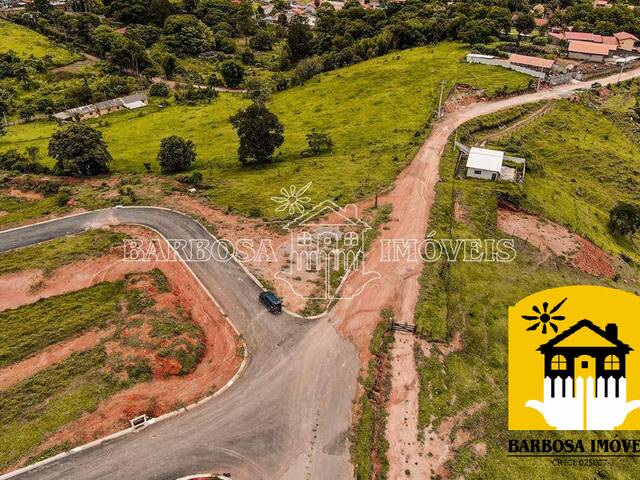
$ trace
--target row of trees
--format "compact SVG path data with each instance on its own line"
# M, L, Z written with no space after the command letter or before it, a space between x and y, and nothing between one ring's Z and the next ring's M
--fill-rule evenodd
M49 142L48 153L56 162L52 172L56 174L81 177L108 174L112 159L101 132L84 123L77 123L54 133ZM281 146L284 140L284 127L275 114L270 111L262 101L255 101L247 108L239 111L229 119L239 138L238 158L242 164L265 163L272 161L274 152ZM197 157L193 142L174 135L161 140L157 161L164 173L173 173L190 169ZM0 156L0 169L27 172L38 172L40 168L35 160L35 154L29 159L14 151ZM314 155L333 149L333 143L328 134L314 130L307 135L309 150L302 152L304 156ZM145 164L146 169L150 171L150 164ZM4 129L0 129L0 136L5 133Z

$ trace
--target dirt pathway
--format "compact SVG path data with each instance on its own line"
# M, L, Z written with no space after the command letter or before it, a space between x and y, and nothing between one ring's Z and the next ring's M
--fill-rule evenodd
M392 308L398 322L412 324L419 291L419 279L424 266L422 262L405 256L393 262L384 261L382 255L383 241L398 239L421 241L427 232L429 215L435 198L435 187L439 177L440 160L449 137L456 128L471 119L522 104L565 97L578 88L588 88L589 83L576 82L551 89L490 102L475 104L452 113L436 123L412 162L397 178L394 189L381 197L380 203L390 203L393 208L392 219L370 249L365 262L366 272L379 272L381 278L370 283L367 274L359 271L350 276L343 289L342 296L348 297L362 290L354 299L339 301L332 314L340 333L354 342L360 353L361 365L365 365L369 358L368 346L371 333L383 308ZM392 391L387 428L387 439L391 447L388 454L390 479L406 478L405 470L420 472L440 471L442 466L431 458L446 458L447 454L439 456L433 452L431 457L426 454L430 446L428 440L424 445L417 442L417 402L418 390L414 376L415 366L413 356L407 353L414 350L415 337L397 335L393 351ZM640 76L640 68L623 73L622 81ZM603 85L617 81L617 74L600 80ZM410 473L411 478L421 478Z

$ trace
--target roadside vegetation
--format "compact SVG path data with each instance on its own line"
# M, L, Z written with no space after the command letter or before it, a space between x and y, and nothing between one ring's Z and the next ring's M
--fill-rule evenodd
M191 373L199 363L205 350L202 330L181 307L175 304L167 278L159 269L144 273L129 274L121 281L105 282L72 293L55 296L16 309L0 312L0 321L5 327L0 334L0 369L40 353L44 349L92 330L104 336L93 346L73 354L61 362L50 366L0 391L0 407L4 412L0 435L0 468L12 467L19 460L38 458L59 452L55 447L41 451L39 445L84 414L95 411L102 401L137 384ZM60 447L67 450L71 446L67 442ZM152 407L147 414L155 415Z
M98 229L88 231L83 233L45 242L25 248L0 254L0 275L20 271L35 269L41 269L45 275L62 266L90 257L95 257L107 254L112 247L122 244L127 235L121 233Z
M373 333L370 343L369 351L373 358L369 361L365 378L360 377L360 386L362 394L358 402L357 413L357 419L352 428L350 439L351 443L351 456L355 471L355 480L381 480L386 479L389 466L386 454L389 446L385 436L387 414L386 407L391 389L391 350L394 339L393 333L390 329L392 318L392 311L381 311L381 319Z
M140 112L120 112L87 123L101 131L109 152L113 158L110 167L113 174L144 173L147 162L155 172L160 168L154 161L160 148L160 139L176 134L194 143L198 158L192 166L203 174L204 182L211 187L204 193L215 205L255 216L274 217L271 199L283 185L302 184L313 178L315 186L308 192L314 201L329 199L344 203L363 197L390 183L414 155L437 108L441 79L446 81L445 94L457 81L483 89L488 96L528 88L528 78L516 72L481 65L461 63L466 51L460 44L444 43L433 47L422 47L391 54L349 67L316 76L305 84L273 95L267 105L284 126L285 141L270 164L243 167L237 156L238 141L228 118L249 104L247 100L228 94L222 94L212 102L194 106L172 103L167 107L160 107L160 101ZM57 128L52 122L35 122L8 128L8 135L0 139L0 151L33 146L46 153L49 138ZM315 130L330 134L332 149L311 157L303 157L302 153L308 151L307 135ZM51 168L53 161L43 156L41 162ZM136 132L136 140L132 141L131 132Z
M439 238L507 238L496 226L496 212L499 201L505 200L531 210L543 218L561 223L596 243L613 255L616 274L612 279L592 276L570 267L563 258L542 256L536 247L515 238L517 255L512 263L445 261L429 264L421 277L422 289L416 313L417 329L426 342L415 351L420 381L419 419L421 430L430 424L436 427L446 418L461 414L463 420L451 432L452 443L461 428L472 438L455 450L453 459L448 464L456 476L472 479L495 478L529 478L534 469L538 477L583 478L583 468L569 466L558 469L545 460L525 459L506 461L504 446L511 435L506 429L507 409L507 307L527 295L543 289L572 284L597 284L638 292L638 262L622 258L638 258L637 237L617 238L607 231L608 212L617 199L638 200L632 172L637 171L639 158L637 147L621 126L595 110L591 92L582 96L580 102L558 101L544 114L495 142L516 154L527 157L530 166L523 187L512 184L453 178L457 155L450 141L442 160L436 200L431 213L429 229ZM534 104L470 121L458 130L458 139L469 146L540 107ZM636 466L633 459L621 459L600 468L602 478L621 478ZM455 333L461 336L462 349L443 356L436 347L436 342L450 342ZM548 438L570 438L570 433L546 432ZM620 94L635 86L621 87ZM481 443L481 450L469 447ZM601 437L614 435L602 432Z

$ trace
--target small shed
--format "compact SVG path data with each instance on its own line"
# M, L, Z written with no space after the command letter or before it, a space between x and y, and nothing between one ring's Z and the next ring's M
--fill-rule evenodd
M505 152L477 147L472 147L469 152L466 164L466 173L467 177L491 180L499 180Z

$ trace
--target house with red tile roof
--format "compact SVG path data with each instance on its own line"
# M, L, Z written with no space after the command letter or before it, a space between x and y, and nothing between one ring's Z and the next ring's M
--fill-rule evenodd
M632 51L636 48L636 43L640 41L636 36L627 32L621 32L613 34L618 43L618 48L628 51Z
M574 41L569 42L568 53L568 57L574 59L585 60L598 63L602 63L616 51L617 47L612 45L580 41Z
M612 8L613 4L608 0L594 0L593 5L594 8Z

